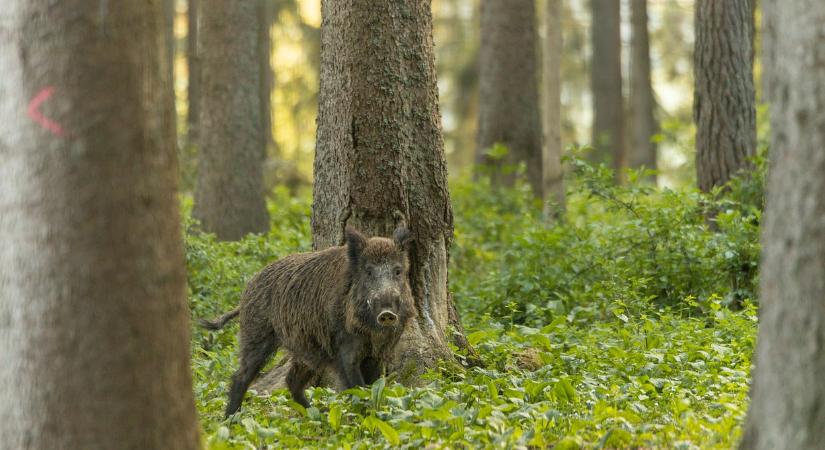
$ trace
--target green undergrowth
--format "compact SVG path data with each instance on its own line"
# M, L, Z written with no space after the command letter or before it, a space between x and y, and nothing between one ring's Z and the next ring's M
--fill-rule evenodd
M470 340L485 362L485 368L462 369L449 363L428 373L418 387L404 387L390 378L368 388L335 393L325 388L309 389L312 408L302 409L282 390L269 395L248 394L241 412L227 421L222 416L230 376L236 365L236 323L215 334L193 328L193 367L196 399L207 449L304 448L686 448L730 448L736 445L746 410L750 362L755 340L759 205L761 177L737 181L732 191L713 200L689 190L659 190L637 182L613 188L610 172L573 159L569 164L575 171L568 189L568 207L563 219L547 225L523 184L510 189L493 189L484 181L452 180L456 228L450 263L450 283ZM279 189L270 198L272 229L268 234L226 244L199 232L185 209L189 294L193 318L212 317L235 306L247 279L265 264L283 255L310 249L309 219L310 199L305 194L294 198Z

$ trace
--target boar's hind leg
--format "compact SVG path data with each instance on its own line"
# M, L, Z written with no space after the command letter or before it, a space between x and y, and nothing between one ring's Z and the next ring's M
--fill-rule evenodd
M232 384L225 413L227 417L236 412L240 407L245 393L252 382L278 347L278 340L273 331L267 331L261 335L253 336L248 335L242 326L241 331L240 368L232 375Z
M304 392L310 380L315 374L313 370L303 363L293 358L290 364L290 368L286 376L286 382L289 390L294 400L306 408L310 406Z

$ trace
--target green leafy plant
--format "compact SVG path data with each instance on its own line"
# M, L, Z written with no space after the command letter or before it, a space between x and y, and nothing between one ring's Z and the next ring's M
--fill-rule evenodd
M638 174L629 174L630 183L616 188L609 170L573 159L566 217L554 225L545 224L527 186L520 183L510 189L492 188L487 181L452 180L452 196L457 222L451 257L451 287L470 341L486 365L466 371L449 362L426 374L416 388L383 378L371 386L338 393L322 386L308 390L312 406L305 409L291 401L288 392L250 393L240 413L227 421L222 418L229 378L236 364L235 324L213 334L193 327L192 361L196 399L207 449L303 448L559 448L732 448L739 438L744 417L756 325L755 289L759 208L742 200L740 187L733 183L729 194L713 200L691 190L657 190L635 181ZM239 242L220 242L198 230L197 223L187 217L185 235L190 304L193 317L210 317L235 306L246 281L265 264L285 254L310 249L308 195L293 199L284 191L275 191L271 204L272 230L265 235L250 236ZM718 231L708 230L705 213L709 207L717 208Z

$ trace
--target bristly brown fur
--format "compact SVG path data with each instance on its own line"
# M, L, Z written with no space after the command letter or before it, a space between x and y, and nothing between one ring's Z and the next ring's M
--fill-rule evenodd
M203 321L202 325L210 329L220 328L235 315L240 315L240 368L235 372L226 412L229 416L239 408L246 389L279 346L286 349L294 356L286 382L296 401L308 406L304 391L307 382L328 367L335 368L346 387L370 383L380 375L380 363L391 353L408 321L416 315L408 280L409 264L406 249L410 232L397 229L393 239L375 237L367 239L356 230L348 227L346 235L347 245L315 252L290 255L267 266L250 280L243 294L239 308L212 322ZM394 326L380 326L375 314L391 309L398 318Z

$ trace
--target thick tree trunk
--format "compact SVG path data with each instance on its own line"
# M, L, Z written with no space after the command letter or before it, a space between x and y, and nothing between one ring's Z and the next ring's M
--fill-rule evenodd
M766 23L765 44L766 92L771 104L771 134L770 170L762 242L763 250L760 271L760 323L753 384L743 449L782 449L811 450L825 448L825 385L822 381L825 373L825 220L825 94L825 54L820 43L823 36L822 25L825 21L825 4L817 0L773 0L763 2Z
M543 199L542 136L537 77L538 73L535 4L534 0L481 0L481 34L479 80L480 85L477 163L493 171L493 181L511 185L514 179L502 166L512 166L522 162L526 165L527 177L535 195ZM508 147L509 153L503 159L493 160L484 153L495 144L502 144Z
M616 179L621 180L621 168L626 167L624 120L624 106L622 86L620 21L620 0L591 0L592 24L591 37L592 41L591 82L593 109L592 142L594 149L594 163L610 163L616 172Z
M0 32L0 161L0 348L0 449L200 449L189 362L189 330L179 212L176 194L177 165L174 146L173 111L161 2L126 0L102 8L97 0L10 0L5 2Z
M543 53L543 78L545 114L544 119L544 131L545 143L542 167L544 192L547 197L545 204L545 218L557 217L564 209L566 203L561 158L563 149L561 135L561 77L560 73L562 41L562 7L561 0L546 0L545 19L545 34Z
M648 28L647 0L631 0L631 21L632 37L631 41L630 96L632 116L632 145L628 153L629 166L634 169L643 167L655 170L657 166L657 144L651 140L658 131L658 125L654 115L655 101L651 77L651 67ZM656 175L649 178L655 184Z
M696 4L695 23L696 35L694 55L695 86L694 105L694 119L696 126L696 162L698 187L706 193L728 182L737 171L750 168L749 158L754 154L756 145L755 96L753 77L753 54L752 49L753 25L752 0L698 0Z
M447 185L447 172L440 125L432 35L431 5L429 0L408 0L378 6L369 0L323 0L322 57L312 225L315 249L343 244L343 230L348 223L371 234L389 236L399 221L406 221L415 240L411 252L411 284L420 315L404 342L400 364L423 358L428 362L447 352L445 335L449 324L461 331L447 287L447 265L453 230L452 212ZM410 342L410 337L424 337L424 341Z
M265 152L274 144L272 129L271 106L271 99L273 84L273 72L271 62L272 39L271 34L271 28L273 20L273 14L271 4L271 0L258 0L259 4L258 48L259 54L260 74L260 96L261 118Z
M263 192L263 164L265 157L265 141L262 123L259 35L259 2L229 2L222 0L202 0L200 31L202 96L199 138L200 156L193 214L199 220L206 231L215 233L219 239L236 240L251 232L265 232L268 228L268 217Z
M187 5L187 21L188 25L186 54L188 67L188 78L187 99L188 103L187 118L187 145L197 145L198 128L200 117L201 85L200 59L198 49L198 39L199 4L200 0L188 0Z
M376 3L371 0L322 0L322 51L312 227L315 250L342 244L345 225L352 225L371 235L389 236L399 222L406 222L415 240L411 250L411 284L420 318L408 326L389 370L399 372L403 381L409 381L440 358L449 357L448 341L469 349L454 305L448 291L447 270L453 227L440 125L433 51L430 0L410 0ZM283 385L283 370L276 369L257 383L255 388L265 390Z

